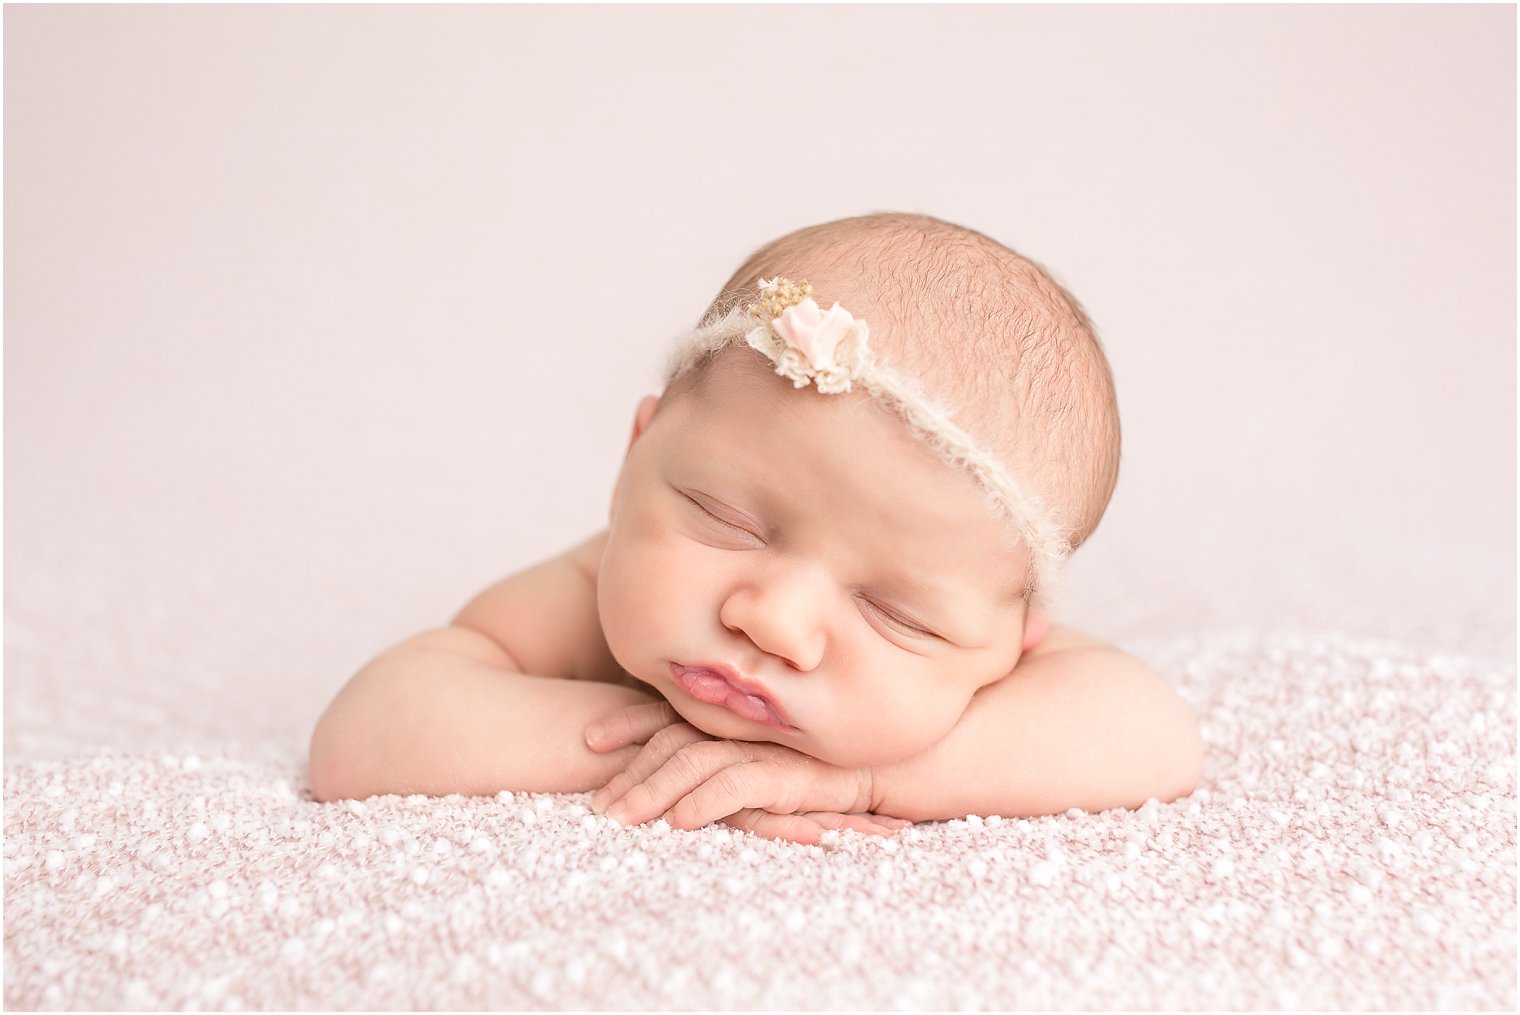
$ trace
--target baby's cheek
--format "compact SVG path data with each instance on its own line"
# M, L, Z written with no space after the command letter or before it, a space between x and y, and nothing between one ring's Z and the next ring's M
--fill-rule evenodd
M953 692L937 691L923 693L895 695L890 702L880 702L874 713L866 711L873 720L856 726L850 739L848 765L859 767L899 761L923 752L948 735L964 713L965 705Z
M614 656L622 666L637 674L639 667L649 665L651 657L658 657L674 649L670 641L683 627L686 610L682 595L679 563L661 542L646 540L633 545L619 546L605 557L598 587L598 604L604 636Z
M644 627L644 621L648 614L638 608L637 581L637 569L624 553L615 555L610 554L604 559L598 585L598 608L603 635L615 659L626 668L630 668L632 655L640 644L648 641L649 633Z

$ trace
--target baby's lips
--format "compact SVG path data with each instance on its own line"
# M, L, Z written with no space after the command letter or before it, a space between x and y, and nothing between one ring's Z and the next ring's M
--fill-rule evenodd
M725 665L717 664L702 664L692 665L670 662L671 677L681 689L697 700L722 706L745 718L784 730L798 730L787 714L771 696L765 687L743 677Z

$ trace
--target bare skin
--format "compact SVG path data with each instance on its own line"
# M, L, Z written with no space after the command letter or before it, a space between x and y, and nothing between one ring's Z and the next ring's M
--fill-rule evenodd
M680 828L721 821L774 837L813 842L828 827L888 833L905 821L1129 806L1190 793L1202 766L1196 719L1163 679L1121 651L1054 623L1018 596L1028 562L968 479L942 463L866 396L794 392L745 351L725 357L695 392L639 404L607 531L478 595L446 628L424 634L384 653L349 681L317 726L311 756L313 788L319 801L389 792L598 791L592 805L630 823L663 816Z

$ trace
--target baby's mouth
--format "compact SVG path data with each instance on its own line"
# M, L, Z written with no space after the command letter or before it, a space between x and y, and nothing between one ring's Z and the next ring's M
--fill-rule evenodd
M721 706L743 718L784 730L797 731L777 705L764 693L764 689L733 674L724 666L688 666L673 662L669 666L673 680L690 696L700 701Z

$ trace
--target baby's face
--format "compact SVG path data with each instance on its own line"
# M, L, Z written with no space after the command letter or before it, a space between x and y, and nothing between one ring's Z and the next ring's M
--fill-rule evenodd
M976 690L1009 674L1023 649L1025 557L972 479L944 464L892 415L860 391L831 395L793 387L749 349L724 352L696 391L676 396L651 419L656 402L645 400L619 481L597 588L601 621L612 655L632 675L656 688L689 723L718 738L775 742L840 766L866 766L906 758L932 745L953 729Z

